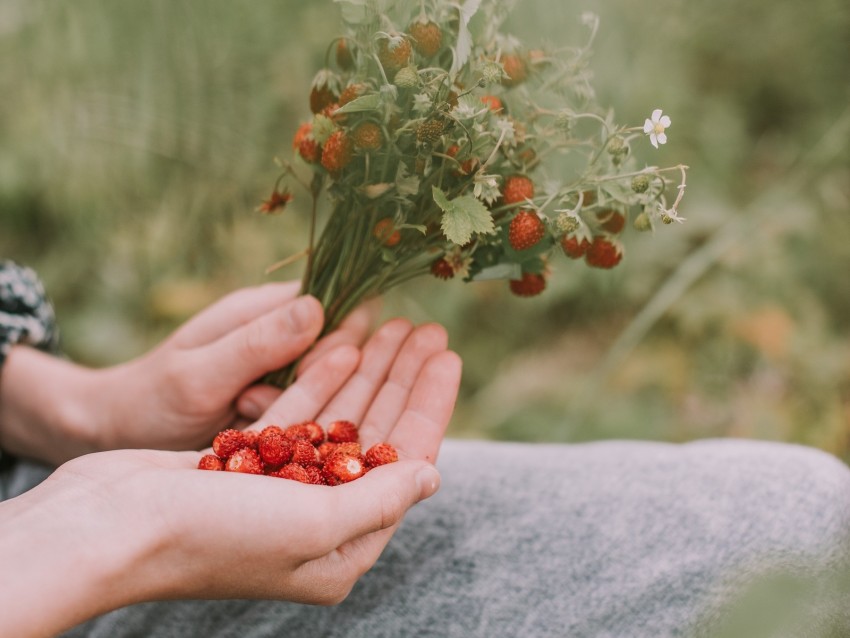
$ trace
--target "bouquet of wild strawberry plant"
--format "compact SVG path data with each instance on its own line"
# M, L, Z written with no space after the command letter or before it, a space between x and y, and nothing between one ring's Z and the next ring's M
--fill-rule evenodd
M656 109L641 127L620 126L594 103L587 62L599 21L592 13L581 16L589 32L584 46L549 51L528 46L500 30L506 11L504 0L468 0L462 5L446 0L338 0L347 32L329 46L326 66L315 77L308 101L314 118L300 126L293 142L298 167L286 163L269 199L259 209L266 213L281 211L293 196L283 180L296 180L307 186L313 200L302 292L319 298L325 309L328 332L362 301L422 275L467 281L506 279L512 292L524 298L540 294L545 289L554 252L597 268L613 268L623 259L620 238L628 220L640 232L681 220L677 209L684 191L686 166L635 168L631 153L633 139L647 136L654 147L664 143L671 119ZM567 154L574 167L569 174L545 178L545 162ZM318 199L326 190L332 205L319 234ZM272 374L269 380L282 386L291 381L292 369ZM668 204L671 172L678 182L674 203ZM303 179L304 163L312 170L312 179Z

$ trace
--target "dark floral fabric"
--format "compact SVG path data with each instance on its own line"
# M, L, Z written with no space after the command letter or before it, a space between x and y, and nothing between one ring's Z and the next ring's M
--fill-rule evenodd
M34 272L11 261L0 260L0 370L13 344L24 343L48 351L55 351L58 345L58 336L53 308L47 298L43 286Z

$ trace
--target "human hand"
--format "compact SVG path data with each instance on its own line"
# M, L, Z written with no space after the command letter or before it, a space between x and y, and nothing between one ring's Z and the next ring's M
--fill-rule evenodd
M253 428L314 418L323 424L342 417L361 423L361 438L366 445L385 439L399 450L400 462L376 468L357 481L334 487L309 485L283 479L195 469L200 453L126 450L88 455L65 464L43 485L3 506L16 507L36 518L29 525L42 546L38 552L14 551L3 565L18 574L14 556L23 556L23 591L18 581L14 605L2 611L11 623L30 607L52 633L92 616L129 603L166 598L269 598L330 605L343 599L359 577L374 564L408 507L436 491L439 478L429 461L435 460L457 396L461 365L458 356L446 350L445 332L434 324L413 329L407 321L396 320L384 325L363 348L362 357L352 346L341 346L321 357L279 397ZM72 592L53 576L70 560L77 574ZM36 533L46 526L60 535L59 539Z

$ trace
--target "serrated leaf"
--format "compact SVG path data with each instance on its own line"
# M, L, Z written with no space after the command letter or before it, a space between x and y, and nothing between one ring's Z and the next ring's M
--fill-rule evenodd
M455 244L462 245L467 243L474 233L490 234L495 232L492 216L489 210L479 201L471 195L466 195L449 200L443 191L434 185L432 189L434 201L443 212L441 227L446 237Z
M473 16L478 10L481 0L467 0L460 9L460 19L458 27L458 37L455 49L455 54L450 73L455 74L460 70L467 61L472 51L472 36L468 27L470 21Z
M377 110L382 105L382 99L380 94L369 94L354 99L335 111L333 115Z
M511 280L520 279L522 275L522 269L520 265L515 263L501 263L483 269L478 273L472 277L472 281L480 281L506 279Z

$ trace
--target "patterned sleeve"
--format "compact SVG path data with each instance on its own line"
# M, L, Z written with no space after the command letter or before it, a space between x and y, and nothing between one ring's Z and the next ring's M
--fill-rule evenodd
M13 262L0 260L0 371L12 346L19 343L24 343L46 351L56 351L58 344L58 336L53 309L37 276L31 269L19 266Z

